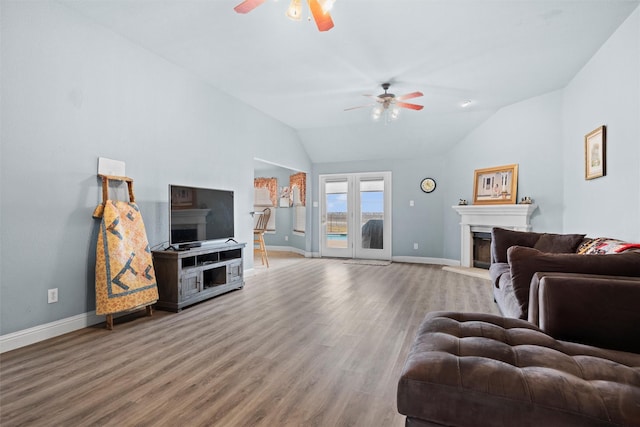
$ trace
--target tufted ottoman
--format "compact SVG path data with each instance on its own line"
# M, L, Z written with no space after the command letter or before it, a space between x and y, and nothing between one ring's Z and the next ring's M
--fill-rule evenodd
M428 314L420 326L404 367L398 386L397 399L399 412L407 416L406 426L602 426L619 425L640 426L640 355L555 340L527 321L485 314L442 312L434 312Z

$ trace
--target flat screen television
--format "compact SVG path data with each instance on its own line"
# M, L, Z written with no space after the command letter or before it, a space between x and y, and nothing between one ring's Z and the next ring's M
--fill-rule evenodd
M170 227L169 244L176 249L184 249L201 246L203 242L234 238L234 191L169 184L169 223Z

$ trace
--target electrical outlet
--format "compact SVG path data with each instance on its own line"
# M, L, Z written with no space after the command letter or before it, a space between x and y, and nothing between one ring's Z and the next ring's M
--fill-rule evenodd
M48 289L48 303L54 303L58 302L58 288L54 288L52 289Z
M413 249L416 250L418 249L418 243L414 243L413 245Z
M287 235L286 234L284 238L286 242L287 241L289 240L289 236Z
M415 206L414 200L410 200L409 202L409 206L411 207Z

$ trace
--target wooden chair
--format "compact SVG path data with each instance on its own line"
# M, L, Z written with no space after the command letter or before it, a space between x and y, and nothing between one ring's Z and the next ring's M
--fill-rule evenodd
M258 219L256 226L254 230L254 245L258 244L261 255L262 264L264 265L266 263L267 268L269 267L269 263L265 244L264 240L264 236L271 213L271 208L265 208L262 212Z

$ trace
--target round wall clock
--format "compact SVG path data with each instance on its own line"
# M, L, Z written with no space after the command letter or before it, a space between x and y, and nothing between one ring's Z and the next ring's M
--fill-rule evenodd
M420 186L421 190L426 193L430 193L434 191L436 187L436 183L434 179L430 178L425 178L421 181Z

